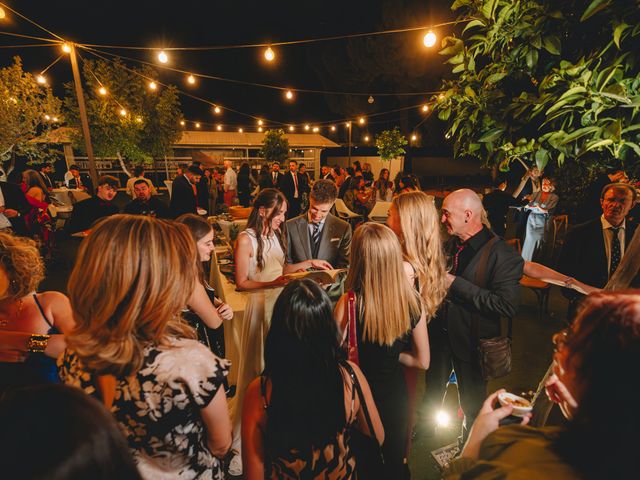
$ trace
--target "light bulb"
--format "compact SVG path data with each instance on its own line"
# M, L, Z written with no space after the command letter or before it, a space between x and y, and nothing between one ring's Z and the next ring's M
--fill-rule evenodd
M319 128L318 127L314 127L313 130L314 134L315 133L319 132Z
M287 90L285 94L285 96L288 100L292 100L293 98L293 92L291 90Z
M183 119L181 122L180 120L180 125L183 126L185 126L185 122Z
M45 120L50 121L48 120L52 120L51 119L50 115L46 114L44 116Z
M423 104L422 111L424 112L428 112L429 108L429 107L426 103L424 106Z
M223 130L222 129L222 126L221 125L217 125L216 129L219 131Z
M435 45L437 38L434 32L430 30L425 35L423 39L423 42L426 47L432 47Z
M168 56L164 51L160 51L158 54L158 58L157 56L159 62L165 64L168 62Z
M195 123L195 128L200 128L201 126L202 125L198 122Z
M242 128L238 128L238 132L241 133L243 133L243 129Z
M157 89L157 85L155 81L151 81L149 84L149 88L152 90L156 90Z
M143 119L141 116L137 116L136 118L136 122L141 123L142 123Z
M307 131L311 128L310 127L307 123L304 127L305 131Z
M364 117L360 117L359 120L359 124L361 125L365 124L365 119Z
M105 87L101 86L98 91L100 95L104 96L108 93Z
M263 128L262 127L258 127L258 132L262 132L263 130Z
M214 113L216 114L220 114L221 112L221 108L219 106L215 106L214 109Z
M123 115L123 117L127 115L127 112L123 107L119 112L122 117Z
M335 124L334 126L333 124L330 128L332 132L335 132L336 130Z
M55 117L52 118L53 122L58 122L58 117L53 116Z
M259 118L258 122L257 122L259 126L262 126L263 125L263 121L260 119Z
M187 78L187 82L192 85L194 85L196 82L196 80L194 76L193 75L189 75Z
M369 141L369 136L367 135L364 136L364 141L367 142Z
M270 46L265 50L264 54L264 58L269 62L271 62L274 60L275 56L275 54L271 47Z
M42 84L40 85L45 85L47 82L46 78L41 74L36 77L37 83Z
M6 18L6 13L4 9L0 7L0 20Z
M68 43L64 43L61 48L64 53L70 53L71 51L71 47Z
M442 411L438 411L436 415L436 424L441 427L447 427L450 423L450 417L446 412Z
M289 126L289 131L292 132L296 129L295 128L294 126Z
M411 140L414 141L418 140L417 139L417 137L415 134L411 136Z

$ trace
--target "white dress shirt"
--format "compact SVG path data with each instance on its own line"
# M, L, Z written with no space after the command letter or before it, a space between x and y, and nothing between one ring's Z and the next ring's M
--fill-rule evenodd
M237 175L233 168L229 167L226 171L224 177L224 191L233 191L237 190Z
M611 270L610 269L611 257L611 245L613 237L613 231L610 229L614 228L605 218L602 214L601 219L605 249L607 260L607 271ZM625 251L625 234L626 220L623 220L618 231L618 236L620 247L621 259L624 255Z
M5 213L0 213L0 229L2 229L11 228L12 226L9 220L4 214ZM0 187L0 207L5 207L5 202L2 190Z

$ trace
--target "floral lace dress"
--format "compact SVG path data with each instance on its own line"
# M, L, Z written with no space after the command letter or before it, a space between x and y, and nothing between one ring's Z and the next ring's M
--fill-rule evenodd
M145 349L143 366L135 375L117 379L115 399L111 410L126 438L142 477L149 480L180 479L224 479L221 462L208 449L205 427L200 419L199 410L207 406L222 385L231 362L217 357L206 347L195 340L176 339L168 346L150 346ZM61 380L65 383L80 388L90 395L97 396L94 375L83 368L81 361L73 351L67 350L58 362Z

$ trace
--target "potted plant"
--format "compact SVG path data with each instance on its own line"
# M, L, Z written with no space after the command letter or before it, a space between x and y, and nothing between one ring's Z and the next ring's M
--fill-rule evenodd
M403 147L408 144L407 140L401 133L398 127L391 130L386 130L377 135L375 139L375 144L378 150L378 153L382 160L389 161L405 154L406 152Z

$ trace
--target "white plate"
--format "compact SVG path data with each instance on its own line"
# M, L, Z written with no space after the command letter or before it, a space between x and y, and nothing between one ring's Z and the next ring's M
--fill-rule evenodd
M231 264L231 260L227 259L220 259L219 261L218 259L218 264L221 265L226 265Z
M505 406L512 403L507 402L508 399L515 400L519 400L528 403L529 407L524 407L513 405L512 415L521 417L528 413L532 412L532 408L531 402L524 398L507 392L503 392L498 395L498 399L501 405Z

